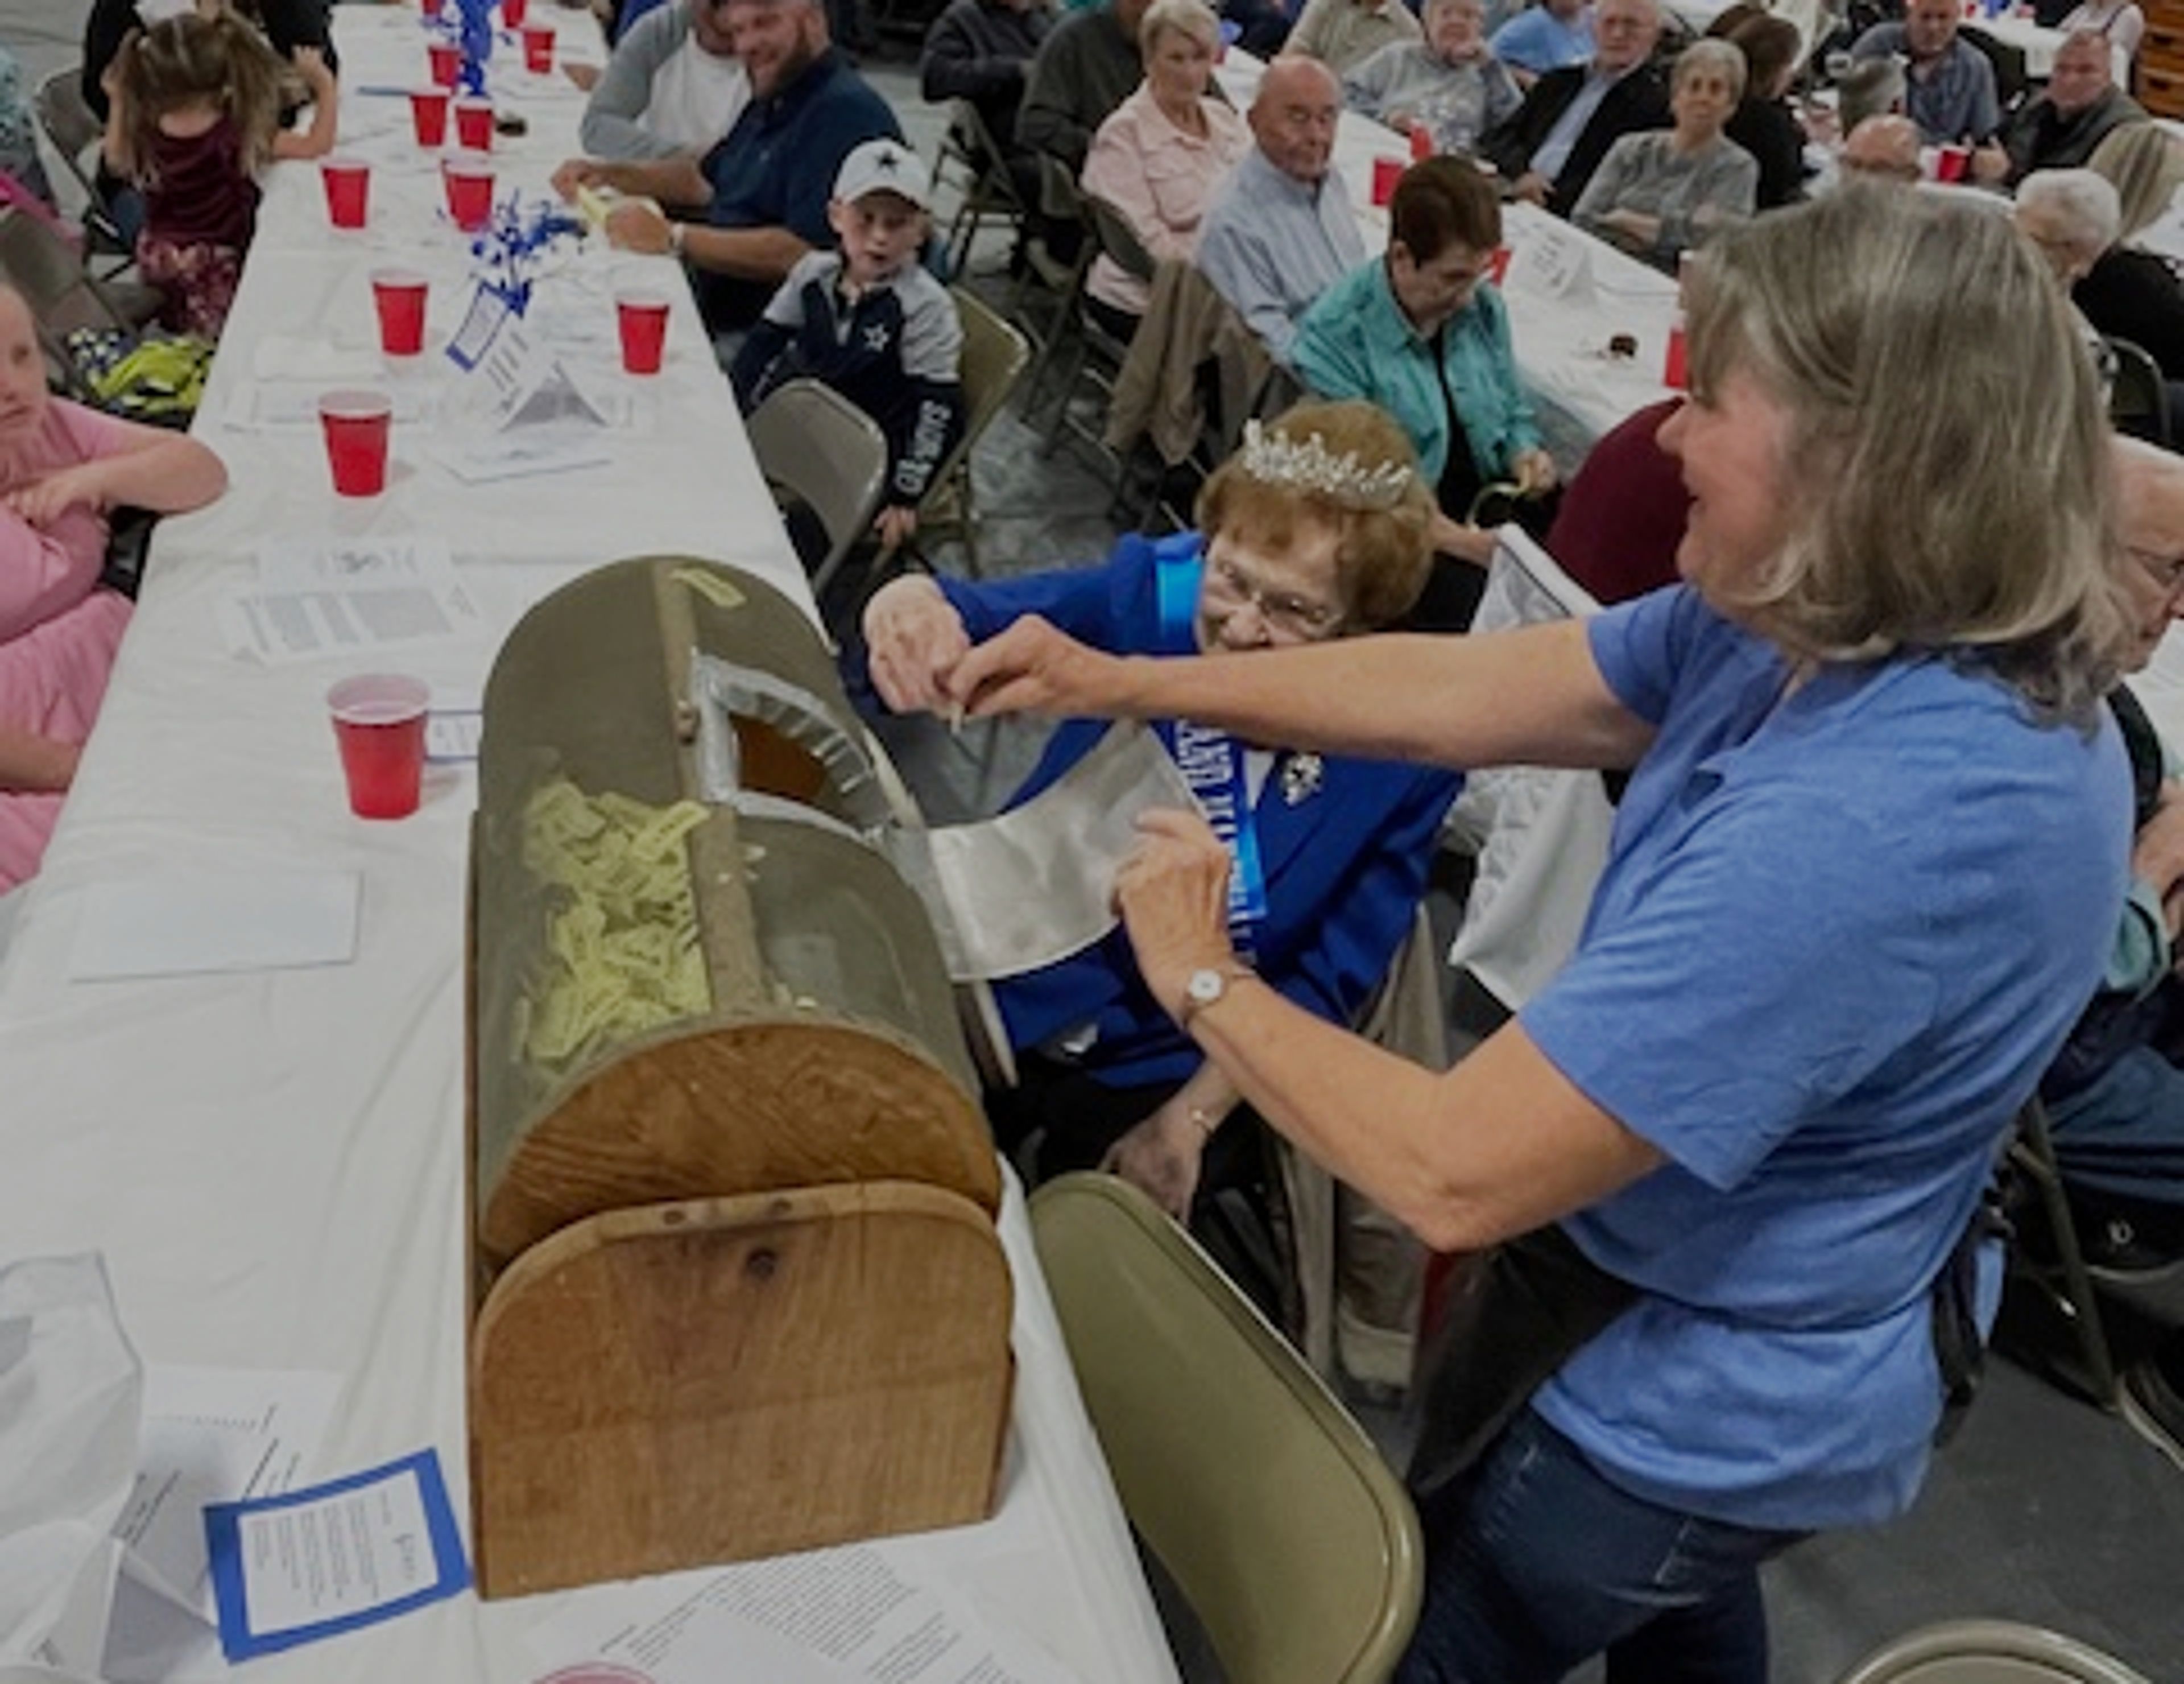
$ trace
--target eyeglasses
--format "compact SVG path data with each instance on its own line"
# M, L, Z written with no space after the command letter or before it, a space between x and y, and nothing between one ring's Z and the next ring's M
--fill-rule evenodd
M1266 590L1255 583L1228 556L1209 561L1206 581L1221 596L1253 606L1271 631L1300 641L1317 640L1331 633L1343 617L1339 608L1289 592Z
M2184 591L2184 555L2165 554L2126 544L2126 551L2144 571L2168 598Z

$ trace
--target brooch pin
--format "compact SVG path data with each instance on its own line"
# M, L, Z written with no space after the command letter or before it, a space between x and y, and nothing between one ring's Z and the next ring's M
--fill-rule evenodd
M1285 806L1298 806L1318 792L1323 778L1323 761L1318 753L1306 752L1291 755L1286 758L1281 771L1281 789Z

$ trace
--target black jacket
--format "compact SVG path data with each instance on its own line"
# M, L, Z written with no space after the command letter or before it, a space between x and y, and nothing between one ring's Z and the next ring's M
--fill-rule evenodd
M999 0L954 0L930 26L921 61L921 92L927 101L935 103L956 98L968 98L978 109L996 143L1006 149L1013 145L1017 116L1029 64L1052 20L1043 3L1021 12Z
M1780 208L1802 198L1805 176L1803 131L1785 103L1747 98L1741 103L1725 126L1726 137L1752 153L1759 164L1760 173L1755 205L1759 211Z
M2184 381L2184 287L2167 262L2153 253L2119 246L2104 254L2072 289L2072 298L2088 322L2105 337L2128 340L2153 356L2168 381Z
M1546 206L1558 215L1568 216L1613 142L1627 133L1669 127L1672 120L1665 81L1658 70L1648 64L1630 72L1611 86L1579 137L1550 192ZM1583 87L1588 67L1576 66L1551 71L1535 82L1518 109L1485 137L1480 149L1504 176L1513 181L1529 170L1531 159Z

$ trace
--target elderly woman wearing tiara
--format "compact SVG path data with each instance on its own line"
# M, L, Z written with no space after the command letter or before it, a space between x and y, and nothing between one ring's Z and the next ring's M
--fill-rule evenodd
M1404 432L1372 404L1307 403L1247 437L1241 450L1208 480L1196 506L1200 530L1156 541L1127 536L1105 565L978 583L908 576L875 594L863 620L874 687L898 712L940 705L946 677L967 650L1027 615L1039 615L1086 643L1116 654L1232 654L1315 644L1390 626L1412 606L1429 570L1431 499ZM1103 1163L1138 1183L1179 1217L1187 1214L1229 1271L1270 1310L1279 1310L1282 1280L1240 1214L1262 1218L1267 1136L1217 1067L1204 1058L1149 992L1119 929L1093 948L996 987L996 997L1018 1057L1020 1086L988 1099L1005 1150L1029 1143L1034 1178ZM1156 723L1169 754L1234 784L1240 894L1229 925L1256 954L1260 974L1298 1004L1334 1023L1350 1023L1389 967L1423 892L1438 822L1460 784L1452 773L1349 756L1302 755L1173 720ZM1084 757L1105 727L1081 719L1061 725L1016 804L1047 788Z

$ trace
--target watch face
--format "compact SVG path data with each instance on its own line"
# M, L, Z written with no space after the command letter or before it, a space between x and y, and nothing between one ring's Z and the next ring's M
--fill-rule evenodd
M1223 991L1225 979L1220 972L1212 969L1201 969L1192 973L1187 983L1187 993L1191 1000L1201 1006L1210 1004L1219 998Z

